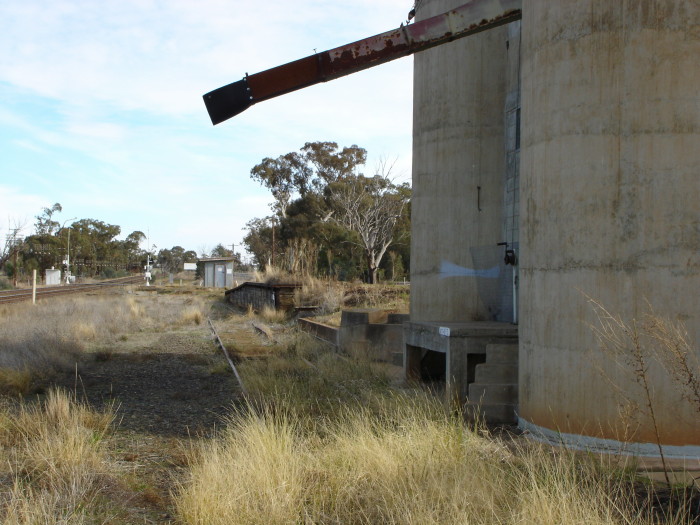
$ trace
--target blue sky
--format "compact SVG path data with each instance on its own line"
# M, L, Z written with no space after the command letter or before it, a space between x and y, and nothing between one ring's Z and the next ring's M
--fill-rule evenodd
M410 180L412 108L412 57L257 104L232 120L212 127L201 95L250 74L400 26L412 6L412 0L349 0L345 2L314 0L118 0L0 0L0 234L3 241L9 227L25 224L24 234L31 234L35 216L57 201L64 207L57 220L90 218L121 226L123 237L136 230L147 232L158 249L178 245L201 252L219 243L240 245L247 220L269 215L270 194L249 178L250 169L264 158L298 150L306 141L329 140L344 146L354 144L367 148L370 157L364 171L371 172L381 158L396 160L394 173L402 180Z

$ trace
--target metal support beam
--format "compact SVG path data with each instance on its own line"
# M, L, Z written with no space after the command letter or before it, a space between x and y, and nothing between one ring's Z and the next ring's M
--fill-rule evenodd
M242 112L253 104L306 87L338 78L470 35L520 19L522 0L472 0L457 8L436 16L349 44L313 55L246 77L241 80L207 93L203 98L213 124L218 124Z

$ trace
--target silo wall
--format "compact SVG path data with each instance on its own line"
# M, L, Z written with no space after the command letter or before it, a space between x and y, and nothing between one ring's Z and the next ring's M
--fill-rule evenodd
M523 8L522 64L520 324L520 424L525 428L568 434L570 438L604 445L626 440L640 444L637 451L654 453L657 440L679 455L700 455L700 408L682 397L679 383L673 381L650 354L646 360L649 397L657 420L658 438L647 405L647 397L633 362L602 350L590 326L599 324L587 297L595 299L611 313L641 328L650 304L656 313L685 323L696 360L700 338L700 84L700 4L694 0L639 0L632 2L601 0L525 0ZM641 342L650 348L659 347L652 339Z
M502 240L502 211L505 158L504 143L504 114L506 91L506 50L507 28L501 27L415 54L414 100L411 283L411 321L463 322L489 319L489 313L480 297L476 278L469 274L481 263L473 257L484 253L486 258L497 253L496 244ZM462 4L463 0L424 0L417 11L420 19L439 14Z

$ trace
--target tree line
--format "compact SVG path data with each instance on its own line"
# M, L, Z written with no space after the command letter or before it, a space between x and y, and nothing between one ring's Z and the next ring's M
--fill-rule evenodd
M272 215L247 221L244 244L259 270L273 266L297 275L304 274L347 280L362 279L373 284L381 279L400 280L407 277L410 263L410 209L411 189L407 183L394 183L391 165L383 160L368 176L360 172L367 160L367 150L356 145L340 148L336 142L308 142L299 151L287 153L276 158L265 158L251 169L250 176L270 190L273 197ZM143 246L146 236L142 231L133 231L121 240L121 227L93 219L62 219L63 206L57 203L36 215L33 233L25 238L18 234L23 228L11 228L0 256L0 266L8 277L23 277L36 270L42 275L44 270L54 267L78 276L108 278L141 271L150 263L168 274L182 270L184 262L197 262L197 252L178 246L157 251L155 246ZM251 270L243 264L240 255L219 244L209 253L200 253L201 257L234 257L236 269Z
M110 278L140 272L149 264L166 273L175 273L182 270L185 262L197 262L198 254L181 246L156 250L155 246L141 247L148 238L142 231L134 231L120 241L121 227L93 219L69 219L61 222L59 214L64 210L59 202L44 209L35 218L33 233L25 237L19 235L20 228L11 228L0 256L0 266L8 277L16 279L29 275L36 269L41 276L45 270L52 268L59 269L77 276ZM209 253L202 253L201 257L234 257L238 268L242 268L241 256L219 244Z
M340 148L336 142L308 142L297 152L291 152L275 158L265 158L251 170L250 176L269 189L274 199L270 216L253 219L247 223L244 244L260 268L272 266L297 274L323 275L344 280L361 278L371 283L377 282L381 277L394 280L403 279L407 274L410 262L410 209L411 189L407 183L396 184L393 179L392 166L385 161L381 161L370 176L359 172L368 159L366 150L356 145Z

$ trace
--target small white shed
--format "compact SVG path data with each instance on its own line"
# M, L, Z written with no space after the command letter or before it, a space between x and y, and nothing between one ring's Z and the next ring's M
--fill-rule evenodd
M55 286L61 284L61 269L45 269L45 284L48 286Z
M233 287L233 273L234 257L223 257L221 258L215 258L199 259L199 262L204 263L204 287L229 288Z

